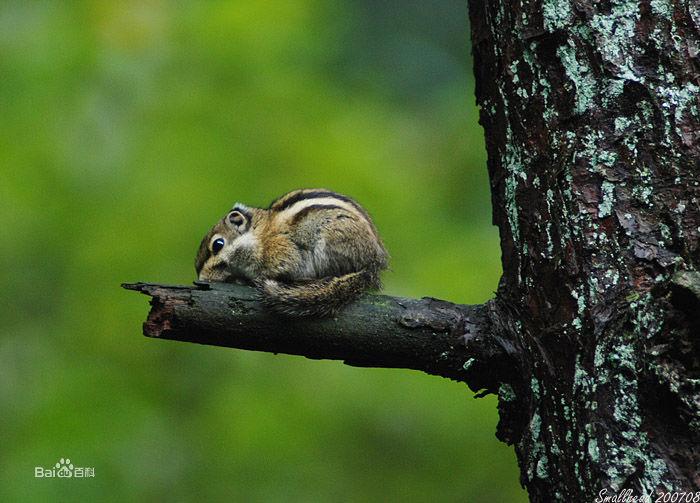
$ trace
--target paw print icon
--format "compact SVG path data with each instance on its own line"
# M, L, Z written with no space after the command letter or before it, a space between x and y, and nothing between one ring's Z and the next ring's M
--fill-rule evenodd
M68 478L72 477L74 467L69 458L61 458L55 465L56 471L57 469L56 476L63 478Z

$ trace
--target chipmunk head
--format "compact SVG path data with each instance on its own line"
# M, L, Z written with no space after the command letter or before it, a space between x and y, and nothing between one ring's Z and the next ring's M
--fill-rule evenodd
M252 225L253 215L252 211L243 205L237 203L207 234L201 242L195 261L196 272L200 281L225 282L245 278L245 258L250 252L250 242L252 238L250 231Z

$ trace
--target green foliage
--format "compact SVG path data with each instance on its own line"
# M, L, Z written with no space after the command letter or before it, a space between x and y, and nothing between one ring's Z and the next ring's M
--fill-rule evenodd
M388 294L435 297L472 304L486 300L496 288L501 266L497 232L491 225L482 128L478 127L466 41L466 7L460 2L403 2L375 3L291 0L264 2L110 2L38 3L7 0L0 8L0 161L4 167L0 193L0 261L5 279L1 302L0 371L0 498L4 501L79 500L220 500L231 497L244 501L372 500L522 501L514 454L495 439L495 398L473 401L466 386L407 371L347 368L341 364L151 340L140 336L147 299L119 289L120 282L143 280L188 284L193 278L193 257L201 236L236 200L261 206L293 187L325 186L354 196L372 213L392 256L392 270L384 277ZM79 466L95 466L94 480L35 480L33 466L48 466L67 456Z

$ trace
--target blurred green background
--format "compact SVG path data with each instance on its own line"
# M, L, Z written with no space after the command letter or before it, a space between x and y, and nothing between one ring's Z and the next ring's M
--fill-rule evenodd
M202 234L236 201L262 206L290 189L324 186L354 196L371 212L392 256L392 270L385 275L387 294L437 297L465 303L481 303L493 294L501 271L497 231L492 225L483 136L474 104L466 4L464 0L410 1L277 0L262 2L169 2L165 1L35 2L5 0L0 7L0 217L0 258L4 279L0 302L0 501L84 500L143 501L233 500L242 501L525 501L512 449L495 440L496 399L474 400L465 385L409 371L351 368L338 363L153 340L141 337L141 324L147 312L147 298L119 288L125 280L188 283L194 279L193 258ZM34 466L50 466L63 456L79 466L95 466L96 478L80 480L34 479Z

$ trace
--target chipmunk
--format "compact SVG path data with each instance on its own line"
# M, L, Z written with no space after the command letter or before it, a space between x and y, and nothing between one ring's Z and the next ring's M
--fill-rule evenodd
M267 209L248 207L238 202L203 238L195 262L196 272L200 281L221 282L241 282L251 284L259 290L263 303L278 313L294 316L330 316L367 290L381 288L380 272L388 267L388 254L369 215L358 203L346 196L324 189L303 189L290 192L273 201Z

